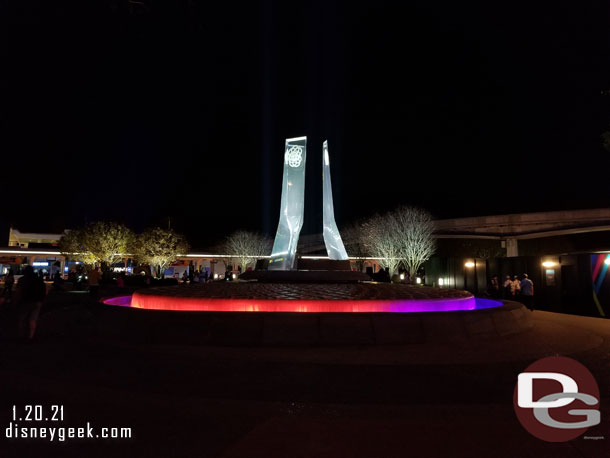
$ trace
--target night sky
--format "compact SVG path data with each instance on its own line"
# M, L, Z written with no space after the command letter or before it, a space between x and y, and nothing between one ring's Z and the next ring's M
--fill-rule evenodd
M610 185L606 177L610 156L601 146L600 137L610 121L610 62L609 7L607 1L501 2L410 1L205 2L194 0L128 2L123 0L80 2L30 0L0 3L0 150L3 197L0 218L0 245L6 245L9 224L24 231L57 231L100 219L120 220L136 230L169 223L187 236L195 249L211 247L229 232L241 228L273 234L278 220L284 138L308 135L305 234L321 231L321 149L324 138L329 140L336 215L339 226L401 204L424 206L437 217L448 217L610 206Z

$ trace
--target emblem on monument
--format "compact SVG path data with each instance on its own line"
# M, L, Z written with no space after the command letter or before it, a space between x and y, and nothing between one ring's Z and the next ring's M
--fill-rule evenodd
M286 163L291 167L295 168L300 166L302 162L303 158L303 148L297 145L293 145L286 153Z

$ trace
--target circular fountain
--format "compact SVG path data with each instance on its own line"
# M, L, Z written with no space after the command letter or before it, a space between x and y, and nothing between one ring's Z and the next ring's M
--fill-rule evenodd
M399 284L372 283L336 284L304 283L286 283L217 282L201 286L197 285L159 288L138 291L130 298L129 305L135 308L154 310L194 311L217 312L265 312L306 313L401 313L453 311L482 309L500 306L500 302L476 300L473 295L465 291L414 286Z
M324 141L322 151L323 187L323 237L328 259L297 256L299 234L303 224L305 187L306 137L286 139L280 217L271 256L261 261L258 270L242 273L239 282L214 282L202 285L189 285L141 290L131 296L107 299L103 302L125 312L128 316L122 325L139 332L145 327L148 339L178 339L206 343L262 345L289 344L316 345L351 344L398 344L464 340L496 337L523 331L531 326L529 316L521 304L503 304L497 301L476 298L469 292L420 286L371 282L366 273L353 271L334 217L328 144Z
M514 302L507 303L475 297L464 291L398 284L366 283L338 284L259 283L255 282L216 282L202 285L183 285L140 290L132 295L105 299L103 304L113 306L114 314L128 314L128 325L146 326L152 341L187 341L191 343L260 345L398 344L436 342L453 342L492 338L522 332L532 327L529 315L522 305Z

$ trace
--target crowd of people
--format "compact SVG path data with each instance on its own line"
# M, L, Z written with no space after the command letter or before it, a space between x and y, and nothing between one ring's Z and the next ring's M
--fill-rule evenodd
M47 290L43 275L34 271L31 266L26 266L15 286L15 275L10 269L4 277L4 286L0 298L0 304L6 309L13 309L17 317L19 337L30 341L35 335L37 319L46 296ZM513 300L521 302L531 310L534 310L534 285L526 272L520 277L507 275L502 283L498 275L493 275L488 286L488 296L497 299ZM213 280L212 276L204 269L198 271L192 269L183 273L182 283L205 283ZM92 296L97 296L101 277L101 271L97 267L88 271L88 279L89 289ZM378 281L390 281L389 274L386 269L381 269L374 279ZM53 284L56 289L61 290L61 276L57 275ZM117 285L125 286L124 272L117 281ZM225 274L226 279L232 279L232 273L228 270Z
M506 275L504 282L501 285L499 275L493 275L488 288L488 293L492 298L509 300L513 300L521 302L531 310L534 310L534 303L533 299L534 295L534 286L532 281L526 272L521 277L514 275L511 279L511 275Z
M191 268L188 272L185 270L182 276L182 281L184 284L189 283L205 283L212 280L212 276L208 274L208 271L203 269L197 271Z

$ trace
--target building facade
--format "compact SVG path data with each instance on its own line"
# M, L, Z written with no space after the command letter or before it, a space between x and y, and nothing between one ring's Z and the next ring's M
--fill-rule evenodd
M536 300L540 307L560 311L597 316L610 315L610 282L606 277L606 259L610 264L610 208L532 213L450 219L436 221L437 253L426 263L426 283L433 285L442 285L471 291L477 294L487 294L492 276L498 275L500 282L504 282L507 275L511 277L527 274L534 283Z

